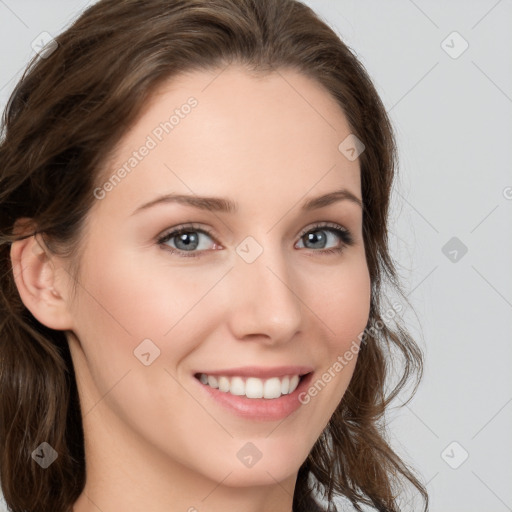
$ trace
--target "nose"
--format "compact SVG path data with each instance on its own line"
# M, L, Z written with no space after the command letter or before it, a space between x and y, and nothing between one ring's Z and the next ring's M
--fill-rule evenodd
M267 345L282 344L294 338L301 328L303 300L300 296L300 280L295 276L289 262L286 261L284 252L275 247L271 249L267 248L252 262L237 255L234 269L230 272L231 294L231 302L229 318L231 331L237 339L255 340L266 343Z

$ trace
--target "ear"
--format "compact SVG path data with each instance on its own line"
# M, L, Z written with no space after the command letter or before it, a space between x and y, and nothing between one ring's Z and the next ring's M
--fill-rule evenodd
M52 255L39 234L12 242L10 254L14 279L22 301L27 308L40 323L50 328L58 330L69 330L73 329L72 317L68 310L68 303L65 297L67 291L56 287L65 288L60 284L62 280L57 279L56 257ZM15 224L15 234L20 234L18 226L25 219L18 219ZM25 221L22 233L27 233L27 225Z

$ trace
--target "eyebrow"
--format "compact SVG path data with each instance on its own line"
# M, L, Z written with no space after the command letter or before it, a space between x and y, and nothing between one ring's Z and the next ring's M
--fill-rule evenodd
M173 194L172 193L159 196L152 200L139 206L131 215L138 213L160 204L177 203L190 206L198 209L231 214L238 212L238 204L230 199L217 197L203 197L195 195ZM303 205L301 210L307 212L325 207L339 201L346 200L356 204L363 209L362 201L355 195L347 189L341 189L307 200Z

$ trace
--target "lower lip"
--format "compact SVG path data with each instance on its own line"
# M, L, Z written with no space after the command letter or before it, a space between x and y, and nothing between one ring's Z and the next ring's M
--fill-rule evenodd
M300 393L306 390L312 378L313 372L302 377L296 389L290 394L282 395L278 398L272 399L259 398L255 399L248 398L242 395L234 395L228 392L223 392L202 383L197 378L193 377L196 382L218 403L236 415L247 419L259 421L271 421L280 420L285 418L297 410L302 404L299 400Z

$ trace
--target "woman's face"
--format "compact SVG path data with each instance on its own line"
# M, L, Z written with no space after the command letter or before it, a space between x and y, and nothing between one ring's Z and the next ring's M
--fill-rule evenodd
M346 118L333 98L316 82L290 69L257 78L236 67L214 72L194 72L176 78L158 90L137 122L123 138L94 194L97 198L87 220L76 301L68 303L74 326L68 334L81 398L87 451L96 453L94 460L125 455L127 447L139 470L150 462L169 469L178 467L231 486L262 485L294 477L344 395L356 365L358 337L367 324L370 302L370 282L362 236L362 210L358 202L340 194L338 200L302 209L312 199L343 189L361 200L359 162L338 148L350 133ZM203 372L235 392L280 394L287 383L274 378L312 372L292 395L279 398L250 398L212 388L196 377ZM169 199L143 206L170 194L189 196L197 205ZM220 197L236 204L236 212L223 209ZM187 232L163 237L186 224ZM241 377L232 382L219 377L229 374ZM214 201L199 201L199 197L218 198ZM352 243L339 231L348 230ZM350 360L343 355L348 351L355 355Z

